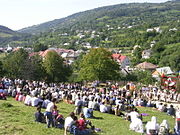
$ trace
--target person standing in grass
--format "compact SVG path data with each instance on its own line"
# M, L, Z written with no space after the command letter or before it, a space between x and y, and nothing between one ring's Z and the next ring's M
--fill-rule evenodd
M45 115L47 126L47 128L49 128L51 124L53 128L54 126L54 124L52 114L55 104L56 100L55 98L53 99L52 100L47 106L46 110Z
M180 110L177 110L176 115L175 128L174 127L175 133L175 135L180 135Z

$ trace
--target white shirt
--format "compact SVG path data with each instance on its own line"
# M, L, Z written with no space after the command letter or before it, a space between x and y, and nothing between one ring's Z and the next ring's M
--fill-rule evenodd
M46 110L48 112L52 112L54 108L54 104L55 103L51 102L47 105Z
M29 105L31 104L31 98L28 94L25 99L24 104Z
M32 98L31 99L31 105L33 106L37 106L40 101L43 101L39 99L40 98L34 97Z
M105 105L101 104L100 107L100 112L104 113L107 112L107 107Z
M65 128L70 127L74 124L74 120L70 117L67 117L65 120L64 128L65 126Z
M83 105L83 101L78 99L76 99L75 104L75 106L82 106Z
M47 106L51 101L47 99L45 101L44 99L42 106L46 108L47 108Z
M159 128L159 124L158 123L154 123L150 121L146 124L145 129L146 127L146 133L149 134L150 134L149 130L156 130L158 133Z
M135 112L137 111L133 111L129 113L130 118L131 116L131 121L133 121L139 117L139 113Z
M88 108L93 108L93 101L89 101L88 106Z

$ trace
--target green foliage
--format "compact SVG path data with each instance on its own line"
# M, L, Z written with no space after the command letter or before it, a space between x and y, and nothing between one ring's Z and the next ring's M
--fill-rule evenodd
M3 68L5 71L5 75L9 77L15 78L19 78L33 80L42 80L44 77L45 72L42 66L42 59L38 56L34 56L30 58L29 57L28 53L23 49L19 49L18 51L11 53L3 60Z
M4 46L8 44L15 46L22 45L23 42L23 45L29 44L28 43L29 40L26 38L30 38L33 37L29 34L21 33L19 33L8 28L4 26L1 26L0 24L0 46Z
M34 45L34 52L44 51L49 48L45 45L41 43L38 43Z
M156 81L155 80L152 76L151 72L149 71L135 71L129 74L125 77L125 80L130 81L134 81L147 85L152 84Z
M170 47L167 46L165 50L161 53L158 55L160 55L159 58L160 56L159 61L159 65L162 66L170 66L173 70L178 71L179 71L180 67L180 52L179 54L180 50L180 44L177 44L173 45L169 45Z
M81 68L79 72L79 76L81 80L93 81L94 80L104 81L109 80L117 80L119 76L119 66L111 57L112 54L108 51L107 50L102 48L97 48L99 49L91 49L89 53L83 57L81 64Z
M137 77L137 82L139 82L143 84L150 85L148 84L152 84L156 81L155 80L152 76L151 72L149 71L137 71L134 73Z
M74 62L72 65L73 71L75 72L79 72L81 63L84 55L85 55L85 53L81 53L78 57Z
M31 76L32 75L31 72L31 66L28 54L24 49L19 49L18 51L14 52L6 57L4 61L3 62L3 66L7 73L7 76L14 78L21 78L32 79Z
M45 70L46 74L46 80L49 82L62 82L67 81L68 77L70 76L72 72L70 67L64 64L64 61L62 57L58 55L55 51L48 51L48 52L45 57L43 62L43 66Z
M31 70L34 72L32 72L33 76L33 80L39 80L39 81L44 79L46 72L45 74L45 70L43 66L42 65L43 62L41 57L38 55L34 55L36 56L32 56L30 59L31 63L31 68L32 66Z
M2 61L0 61L0 77L3 77L5 73L5 70L4 72Z
M142 49L138 47L137 46L133 53L133 55L134 55L136 59L140 60L142 57Z

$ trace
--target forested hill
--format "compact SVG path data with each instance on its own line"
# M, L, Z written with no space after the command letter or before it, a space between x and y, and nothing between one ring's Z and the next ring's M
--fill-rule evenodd
M106 24L109 23L115 24L120 26L124 24L124 23L127 24L132 25L132 23L137 25L140 24L145 24L147 23L153 25L158 25L164 22L171 21L177 19L177 17L179 17L180 6L180 2L178 1L171 1L173 2L159 3L140 3L122 4L98 8L91 10L74 14L65 18L55 20L30 27L19 30L19 32L22 32L34 34L40 33L63 28L85 28L87 29L92 28L94 29L98 27L98 26L101 27Z
M0 25L0 33L13 34L16 32L12 30L7 27Z
M95 47L95 46L109 48L114 48L118 49L125 55L132 56L132 63L136 64L145 61L151 62L160 66L170 66L173 70L178 71L180 68L180 37L180 1L170 1L172 2L158 3L140 3L122 4L111 6L102 7L87 11L74 14L68 17L56 20L20 30L20 32L24 32L28 33L35 34L31 40L31 44L35 45L41 44L53 47L67 48L72 49L84 49L88 46ZM150 59L142 59L141 55L143 50L151 50L151 55ZM140 49L135 51L135 56L131 53L135 45L139 45Z
M16 46L28 44L28 38L31 38L31 35L29 34L24 34L23 32L23 34L12 30L7 27L0 25L0 46L6 46L8 44L12 44L10 45Z

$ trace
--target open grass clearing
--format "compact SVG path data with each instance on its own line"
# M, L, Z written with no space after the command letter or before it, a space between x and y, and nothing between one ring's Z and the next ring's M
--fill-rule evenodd
M49 134L54 135L63 135L63 130L61 129L51 128L47 129L45 124L41 124L37 123L34 122L34 114L37 108L26 106L23 103L15 101L12 97L7 99L9 100L5 101L0 100L0 134L5 135L45 135ZM95 126L102 129L102 132L100 132L94 135L137 135L139 134L129 130L129 126L130 122L127 121L120 117L119 117L109 114L102 113L95 111L93 115L97 118L95 119L90 119ZM146 113L150 115L148 116L143 117L143 122L145 123L150 120L152 116L156 116L158 118L158 122L161 123L163 119L167 119L169 122L171 130L173 130L174 124L174 118L158 111L152 108L138 107L141 113ZM61 102L57 104L61 114L65 117L69 116L68 115L75 107L72 105ZM12 106L4 106L4 103L14 105Z

